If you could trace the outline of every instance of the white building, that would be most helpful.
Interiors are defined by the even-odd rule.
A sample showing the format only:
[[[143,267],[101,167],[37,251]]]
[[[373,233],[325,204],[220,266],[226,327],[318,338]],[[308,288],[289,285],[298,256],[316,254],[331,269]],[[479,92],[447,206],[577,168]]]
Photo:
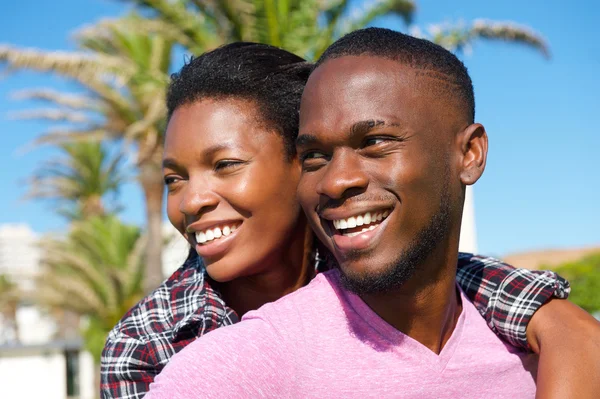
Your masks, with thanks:
[[[167,241],[163,248],[162,263],[163,276],[168,277],[181,266],[186,259],[189,252],[190,245],[172,225],[167,221],[162,225],[163,235]]]
[[[468,186],[466,190],[466,194],[463,212],[459,249],[462,252],[477,253],[477,247],[475,215],[473,191],[473,186]]]
[[[39,271],[40,250],[36,244],[38,236],[28,225],[22,224],[6,224],[0,226],[0,274],[11,276],[20,287],[24,289],[31,289],[32,287],[28,285]]]
[[[0,398],[33,398],[63,399],[68,398],[91,399],[95,397],[94,378],[94,365],[90,354],[82,350],[82,340],[55,341],[56,323],[52,318],[30,304],[20,304],[17,309],[14,321],[0,316],[0,373],[2,383],[0,385]],[[37,244],[39,237],[29,226],[22,224],[0,225],[0,274],[5,275],[22,290],[31,290],[34,286],[34,279],[40,270],[40,250]]]
[[[44,344],[34,345],[24,345],[20,344],[0,345],[0,373],[2,383],[0,385],[0,398],[49,399],[91,399],[96,397],[94,385],[94,368],[93,361],[90,354],[81,350],[81,341],[68,342],[57,341],[52,341]]]

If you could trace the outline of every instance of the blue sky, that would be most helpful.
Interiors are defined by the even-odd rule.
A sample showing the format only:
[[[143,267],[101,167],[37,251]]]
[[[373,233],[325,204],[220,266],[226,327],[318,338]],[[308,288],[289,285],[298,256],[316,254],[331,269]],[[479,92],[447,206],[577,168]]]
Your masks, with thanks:
[[[543,0],[485,2],[474,0],[439,1],[423,0],[418,2],[419,9],[415,23],[423,28],[432,23],[483,18],[527,24],[543,34],[550,44],[552,59],[548,61],[535,51],[522,47],[498,43],[476,42],[472,54],[462,56],[474,80],[477,108],[477,120],[486,126],[490,139],[489,161],[485,174],[474,189],[479,247],[481,253],[500,255],[518,251],[556,247],[576,247],[600,244],[600,129],[597,122],[600,111],[600,46],[600,3],[589,0],[576,0],[569,3]],[[17,73],[6,77],[0,77],[0,132],[2,139],[0,150],[0,175],[4,184],[0,201],[0,224],[26,222],[39,232],[59,231],[66,225],[43,203],[22,200],[26,181],[38,163],[52,155],[52,149],[42,148],[23,152],[27,144],[48,127],[41,123],[10,120],[9,113],[26,108],[31,104],[10,99],[10,93],[23,88],[37,87],[72,88],[67,82],[33,73]],[[0,15],[0,42],[51,49],[73,49],[70,32],[100,18],[122,14],[129,8],[116,0],[22,0],[4,3]],[[123,215],[127,221],[143,223],[143,204],[139,191],[132,184],[123,190],[123,200],[128,206]],[[377,25],[406,30],[398,20],[384,19]]]

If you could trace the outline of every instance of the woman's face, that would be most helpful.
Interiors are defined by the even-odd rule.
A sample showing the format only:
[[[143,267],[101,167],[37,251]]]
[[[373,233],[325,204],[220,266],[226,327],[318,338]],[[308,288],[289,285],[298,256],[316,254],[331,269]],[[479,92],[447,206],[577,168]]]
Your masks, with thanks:
[[[197,251],[204,261],[209,275],[216,281],[223,282],[263,272],[269,263],[284,252],[283,248],[298,227],[302,216],[295,196],[301,168],[295,157],[290,162],[284,149],[283,139],[263,121],[252,102],[244,100],[217,100],[207,99],[177,108],[170,119],[167,129],[163,162],[164,176],[168,191],[167,211],[170,221]]]

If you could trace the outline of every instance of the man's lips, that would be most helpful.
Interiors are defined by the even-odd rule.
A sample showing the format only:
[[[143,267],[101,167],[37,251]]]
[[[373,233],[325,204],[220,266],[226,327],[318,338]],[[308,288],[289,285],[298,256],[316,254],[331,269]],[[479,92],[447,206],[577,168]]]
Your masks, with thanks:
[[[337,250],[344,252],[354,250],[363,250],[368,248],[374,244],[380,236],[387,225],[389,216],[394,210],[388,207],[359,213],[346,217],[334,218],[330,220],[325,219],[326,232],[331,238]]]

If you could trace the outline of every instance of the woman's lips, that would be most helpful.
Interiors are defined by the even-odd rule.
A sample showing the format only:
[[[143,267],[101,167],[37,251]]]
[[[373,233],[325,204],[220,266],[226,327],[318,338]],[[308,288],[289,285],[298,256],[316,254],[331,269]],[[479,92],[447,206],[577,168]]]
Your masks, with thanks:
[[[221,227],[212,228],[207,231],[199,232],[195,234],[194,240],[196,244],[195,248],[199,256],[206,258],[221,256],[227,252],[238,235],[243,223],[239,223],[236,225],[228,225]],[[205,241],[203,243],[198,241],[199,237],[201,240],[203,233]],[[226,234],[222,231],[229,227],[229,232]],[[218,232],[214,231],[218,229]]]

